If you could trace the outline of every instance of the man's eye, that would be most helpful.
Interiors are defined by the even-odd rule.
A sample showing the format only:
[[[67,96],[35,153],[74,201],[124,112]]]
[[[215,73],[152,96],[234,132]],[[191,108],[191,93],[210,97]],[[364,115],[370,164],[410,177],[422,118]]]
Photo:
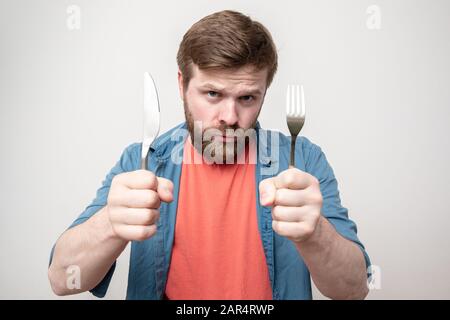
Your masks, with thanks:
[[[248,96],[244,96],[240,97],[240,99],[246,102],[248,102],[254,100],[254,97],[250,95],[246,95]]]
[[[213,91],[208,91],[208,96],[213,97],[217,97],[218,95],[218,93]]]

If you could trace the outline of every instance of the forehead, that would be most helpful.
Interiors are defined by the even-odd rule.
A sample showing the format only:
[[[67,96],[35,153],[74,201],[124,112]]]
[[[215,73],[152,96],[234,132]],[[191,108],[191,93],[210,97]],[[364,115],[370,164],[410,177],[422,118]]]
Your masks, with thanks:
[[[261,91],[265,91],[268,69],[257,70],[251,65],[233,69],[212,69],[200,70],[197,65],[192,65],[192,75],[191,82],[194,82],[194,86],[214,86],[220,89],[234,89],[232,88],[241,89],[258,89]]]

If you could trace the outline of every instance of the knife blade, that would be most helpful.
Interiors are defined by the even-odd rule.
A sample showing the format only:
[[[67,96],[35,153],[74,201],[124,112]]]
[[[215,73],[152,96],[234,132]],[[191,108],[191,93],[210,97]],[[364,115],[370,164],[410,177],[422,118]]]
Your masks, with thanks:
[[[151,145],[158,135],[160,128],[160,109],[158,95],[155,83],[149,72],[144,72],[144,97],[143,106],[144,110],[143,115],[143,134],[141,154],[141,169],[147,170],[147,163],[148,153]]]

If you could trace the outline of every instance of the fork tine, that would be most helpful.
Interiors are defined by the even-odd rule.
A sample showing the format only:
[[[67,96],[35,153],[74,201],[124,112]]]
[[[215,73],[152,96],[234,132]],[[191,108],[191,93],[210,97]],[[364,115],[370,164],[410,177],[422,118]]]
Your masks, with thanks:
[[[287,85],[286,102],[286,115],[293,117],[299,117],[304,118],[306,111],[303,85]]]
[[[293,85],[288,85],[286,99],[286,106],[287,114],[286,118],[289,131],[291,135],[290,166],[295,166],[295,151],[296,139],[302,128],[305,120],[305,109],[304,92],[303,85],[295,84],[291,84]]]

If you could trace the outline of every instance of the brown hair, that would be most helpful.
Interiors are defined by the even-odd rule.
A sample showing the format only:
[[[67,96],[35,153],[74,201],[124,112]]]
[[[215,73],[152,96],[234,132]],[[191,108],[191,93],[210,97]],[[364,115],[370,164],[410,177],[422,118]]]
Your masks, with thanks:
[[[188,30],[181,41],[177,56],[177,63],[183,77],[184,87],[186,89],[192,76],[191,64],[194,63],[201,69],[213,69],[238,68],[247,65],[253,65],[258,71],[267,68],[268,70],[267,81],[267,87],[269,87],[277,70],[277,56],[276,47],[268,30],[260,23],[241,13],[235,11],[225,10],[208,15],[197,22]]]

